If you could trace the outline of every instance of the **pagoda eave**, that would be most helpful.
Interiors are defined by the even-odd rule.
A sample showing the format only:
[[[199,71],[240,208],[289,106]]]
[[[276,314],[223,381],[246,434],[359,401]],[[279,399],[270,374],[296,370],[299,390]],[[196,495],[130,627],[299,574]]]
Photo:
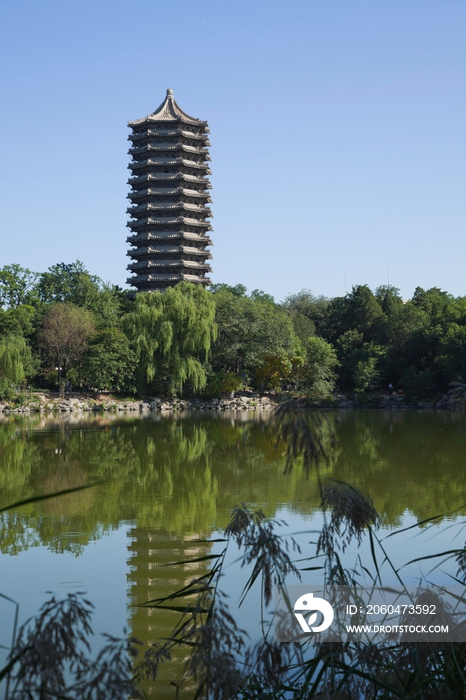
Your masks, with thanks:
[[[155,218],[150,217],[145,220],[127,222],[126,226],[131,230],[136,230],[143,227],[149,227],[161,225],[171,225],[184,224],[191,227],[198,227],[207,230],[213,230],[212,226],[209,222],[196,220],[180,216],[179,217]]]
[[[137,245],[141,243],[153,241],[165,241],[184,240],[203,244],[206,246],[213,246],[212,240],[206,235],[180,231],[160,231],[152,232],[143,232],[132,236],[128,236],[126,240],[130,245]]]
[[[175,284],[184,280],[205,285],[210,285],[212,281],[208,278],[200,278],[197,276],[183,273],[175,274],[165,274],[163,273],[157,274],[152,273],[147,275],[139,275],[131,278],[127,278],[127,283],[133,286],[137,286],[138,284],[152,281],[157,282],[165,282]]]

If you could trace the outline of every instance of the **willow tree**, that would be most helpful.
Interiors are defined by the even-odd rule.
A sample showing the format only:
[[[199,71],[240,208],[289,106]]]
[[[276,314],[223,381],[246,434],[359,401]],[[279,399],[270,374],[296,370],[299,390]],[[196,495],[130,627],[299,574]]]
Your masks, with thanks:
[[[140,293],[136,296],[135,309],[124,317],[124,329],[138,357],[138,377],[142,385],[151,386],[172,394],[182,390],[187,382],[195,392],[206,386],[206,376],[205,363],[209,356],[211,345],[216,338],[215,305],[213,298],[203,287],[186,282],[181,282],[174,287],[169,288],[164,292]]]
[[[7,398],[11,393],[13,385],[18,385],[25,379],[26,373],[25,367],[31,362],[31,353],[26,341],[23,337],[12,335],[8,335],[0,338],[0,398]]]

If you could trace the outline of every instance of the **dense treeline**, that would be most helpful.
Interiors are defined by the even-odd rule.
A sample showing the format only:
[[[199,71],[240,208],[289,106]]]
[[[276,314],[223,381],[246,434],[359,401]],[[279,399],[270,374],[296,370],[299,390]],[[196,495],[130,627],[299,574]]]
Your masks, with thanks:
[[[183,282],[161,294],[140,294],[132,301],[121,288],[101,281],[77,261],[71,264],[59,263],[40,275],[15,264],[0,268],[0,398],[11,398],[18,386],[28,385],[43,388],[88,388],[147,394],[206,393],[213,396],[247,387],[279,390],[283,387],[319,400],[336,391],[360,394],[387,389],[390,383],[409,397],[447,391],[450,382],[466,375],[466,297],[457,298],[437,288],[426,290],[418,287],[411,300],[404,302],[395,286],[380,286],[373,293],[367,285],[355,286],[347,296],[327,299],[304,290],[279,304],[270,296],[257,290],[248,295],[245,286],[215,285],[209,290]]]

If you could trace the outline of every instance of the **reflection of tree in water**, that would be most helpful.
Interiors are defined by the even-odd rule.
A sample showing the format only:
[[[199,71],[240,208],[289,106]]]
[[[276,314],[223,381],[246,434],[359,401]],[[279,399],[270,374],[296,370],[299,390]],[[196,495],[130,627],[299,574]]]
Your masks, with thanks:
[[[341,450],[332,475],[349,483],[372,496],[375,506],[387,524],[398,525],[404,512],[408,510],[420,520],[461,507],[466,501],[466,474],[464,469],[466,458],[465,418],[457,414],[446,412],[387,411],[383,412],[364,411],[343,413],[338,431]]]
[[[27,440],[24,429],[14,423],[10,423],[4,424],[0,423],[0,494],[5,494],[8,492],[18,492],[24,487],[29,478],[34,459],[34,454],[36,447],[32,442]],[[31,495],[26,493],[24,497]]]
[[[1,424],[0,433],[13,435],[16,441],[21,443],[24,454],[22,467],[17,472],[17,478],[9,488],[2,491],[0,506],[28,497],[80,486],[98,481],[108,482],[106,486],[96,487],[24,507],[18,512],[8,511],[0,521],[0,539],[2,550],[12,552],[18,550],[19,542],[46,545],[55,552],[70,551],[78,555],[90,540],[100,538],[105,531],[118,526],[120,518],[118,496],[122,485],[117,480],[122,470],[133,456],[126,449],[125,440],[106,440],[106,429],[96,430],[85,425],[77,426],[72,430],[63,423],[58,424],[53,431],[47,432],[17,429],[17,422]]]
[[[118,420],[102,426],[87,420],[69,430],[63,423],[50,432],[19,430],[14,423],[1,425],[5,435],[14,432],[16,443],[6,441],[6,450],[19,450],[24,460],[17,463],[16,479],[9,480],[9,488],[2,493],[3,503],[10,503],[25,497],[101,481],[104,485],[23,508],[13,522],[11,514],[3,520],[2,551],[12,551],[34,542],[41,542],[56,551],[78,551],[89,541],[118,526],[121,520],[134,520],[142,527],[158,528],[177,533],[209,532],[215,527],[227,524],[231,507],[243,501],[254,502],[274,513],[278,504],[301,503],[309,512],[317,498],[312,485],[297,471],[285,479],[282,474],[284,466],[283,449],[277,449],[273,425],[263,421],[230,421],[188,417],[175,419],[149,420]],[[33,540],[25,538],[25,527],[36,533]]]
[[[253,503],[272,516],[283,505],[307,517],[318,507],[319,495],[314,473],[306,480],[298,459],[291,473],[284,475],[286,444],[278,442],[276,416],[259,416],[246,420],[243,415],[161,417],[159,413],[154,419],[125,419],[109,416],[53,421],[51,431],[42,418],[4,420],[0,424],[0,504],[5,504],[31,496],[95,482],[104,482],[94,488],[25,507],[0,519],[1,550],[13,552],[41,543],[56,551],[80,552],[86,543],[119,526],[121,520],[134,520],[139,527],[161,529],[172,534],[209,533],[213,528],[226,526],[232,507],[242,502]],[[396,524],[407,508],[420,519],[461,506],[466,500],[464,462],[465,456],[464,416],[449,413],[385,412],[360,411],[330,414],[330,422],[323,425],[322,441],[330,457],[328,464],[320,463],[320,475],[344,480],[371,495],[386,524]],[[334,426],[338,435],[338,448],[332,448],[330,436]]]

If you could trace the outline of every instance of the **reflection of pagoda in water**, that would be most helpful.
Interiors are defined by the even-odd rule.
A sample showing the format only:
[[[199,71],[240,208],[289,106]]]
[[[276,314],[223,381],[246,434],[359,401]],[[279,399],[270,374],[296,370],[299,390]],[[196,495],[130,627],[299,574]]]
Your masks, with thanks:
[[[130,605],[128,620],[133,635],[143,642],[144,648],[155,642],[163,643],[164,639],[170,636],[181,614],[171,611],[138,606],[150,600],[166,596],[186,586],[193,580],[208,573],[208,565],[206,561],[169,566],[173,562],[199,558],[209,554],[210,547],[209,543],[199,543],[197,535],[183,537],[170,535],[166,531],[141,529],[134,526],[127,535],[131,541],[128,577]],[[164,697],[162,688],[180,680],[187,657],[187,653],[178,648],[174,653],[172,660],[161,665],[157,683],[144,688],[148,695],[160,698]],[[186,604],[186,599],[180,599],[178,605]]]
[[[127,254],[133,260],[127,268],[136,275],[126,281],[140,291],[163,290],[183,280],[204,285],[211,284],[205,274],[212,270],[206,261],[212,257],[206,247],[213,244],[207,233],[213,229],[207,219],[213,215],[207,205],[211,200],[208,190],[211,186],[207,176],[211,172],[206,163],[210,158],[207,148],[209,144],[207,122],[189,116],[176,103],[170,88],[165,99],[156,111],[144,118],[130,122],[132,147],[128,150],[133,159],[129,167],[133,175],[129,180],[132,189],[128,197],[133,204],[127,210],[131,218],[128,225],[132,233],[127,240],[133,247]]]

